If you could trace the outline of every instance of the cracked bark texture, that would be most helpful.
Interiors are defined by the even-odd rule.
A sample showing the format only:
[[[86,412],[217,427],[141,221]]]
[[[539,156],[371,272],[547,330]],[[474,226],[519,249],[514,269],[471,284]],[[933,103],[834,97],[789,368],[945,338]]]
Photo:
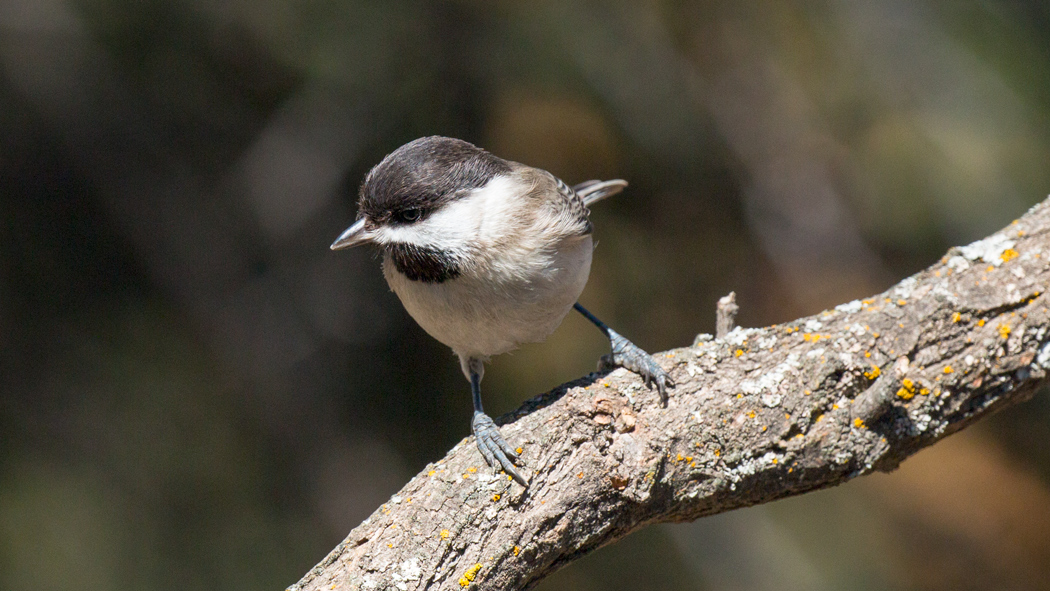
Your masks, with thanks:
[[[462,440],[441,460],[429,465],[359,526],[291,590],[368,589],[524,589],[584,554],[651,523],[684,521],[836,485],[876,470],[892,470],[906,457],[1000,408],[1026,400],[1046,381],[1050,360],[1050,314],[1045,293],[1050,282],[1050,203],[1045,201],[1003,230],[969,246],[953,249],[936,264],[876,296],[781,325],[758,329],[735,328],[720,340],[701,334],[693,345],[655,356],[678,384],[664,409],[656,391],[643,387],[638,377],[624,370],[588,376],[533,399],[499,421],[508,443],[521,447],[532,483],[528,490],[487,468],[471,438]]]

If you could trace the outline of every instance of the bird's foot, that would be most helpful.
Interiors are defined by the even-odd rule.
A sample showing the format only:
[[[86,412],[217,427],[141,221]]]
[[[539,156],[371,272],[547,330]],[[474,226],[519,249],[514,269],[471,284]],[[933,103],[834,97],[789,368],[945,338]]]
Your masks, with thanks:
[[[482,455],[489,466],[497,469],[501,468],[517,482],[527,488],[530,483],[515,469],[514,465],[521,463],[518,455],[515,451],[505,440],[500,433],[498,428],[489,416],[481,412],[475,411],[472,420],[472,429],[475,436],[477,445]]]
[[[599,361],[599,371],[606,371],[618,367],[622,367],[639,375],[648,387],[656,387],[660,396],[662,404],[666,406],[668,399],[667,388],[676,386],[674,381],[657,363],[653,357],[621,335],[610,329],[609,331],[612,350],[611,354],[603,355]]]

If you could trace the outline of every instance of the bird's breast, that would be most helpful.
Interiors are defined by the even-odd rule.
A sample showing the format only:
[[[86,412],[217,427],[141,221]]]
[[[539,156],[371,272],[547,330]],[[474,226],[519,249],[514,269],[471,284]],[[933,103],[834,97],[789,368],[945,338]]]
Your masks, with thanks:
[[[451,347],[460,356],[488,357],[509,351],[523,343],[542,341],[556,329],[584,289],[589,273],[593,246],[591,236],[569,237],[553,244],[530,244],[526,242],[513,247],[491,248],[473,255],[470,262],[439,254],[388,248],[384,256],[383,268],[386,279],[409,313],[430,336]]]

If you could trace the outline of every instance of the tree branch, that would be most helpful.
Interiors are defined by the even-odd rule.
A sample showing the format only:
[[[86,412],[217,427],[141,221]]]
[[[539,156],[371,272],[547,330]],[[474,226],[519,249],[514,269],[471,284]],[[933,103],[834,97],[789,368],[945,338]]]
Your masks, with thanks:
[[[1050,280],[1050,202],[1044,202],[999,233],[969,246],[950,250],[939,262],[877,296],[782,325],[758,329],[737,328],[719,340],[703,334],[694,345],[657,355],[677,383],[667,407],[626,370],[588,376],[531,400],[504,419],[503,435],[521,448],[532,478],[528,490],[487,468],[470,438],[462,440],[442,460],[430,465],[360,525],[292,589],[524,589],[577,558],[650,523],[684,521],[840,484],[875,470],[891,470],[910,455],[997,409],[1026,400],[1046,381],[1050,360],[1046,290]]]
[[[736,304],[736,296],[735,292],[730,292],[729,294],[719,299],[716,305],[716,337],[721,339],[728,335],[736,326],[735,319],[740,307]]]

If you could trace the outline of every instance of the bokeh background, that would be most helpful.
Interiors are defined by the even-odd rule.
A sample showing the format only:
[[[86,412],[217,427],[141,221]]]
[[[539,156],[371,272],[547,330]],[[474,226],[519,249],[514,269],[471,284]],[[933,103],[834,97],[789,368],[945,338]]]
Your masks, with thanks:
[[[1050,192],[1050,5],[1043,0],[650,0],[634,2],[355,0],[0,0],[0,588],[7,590],[264,590],[292,584],[414,473],[469,433],[470,397],[453,355],[419,330],[384,284],[374,253],[328,251],[328,244],[353,220],[359,179],[385,154],[410,139],[434,133],[466,138],[502,156],[549,169],[569,182],[622,176],[632,184],[625,193],[593,209],[598,250],[583,303],[650,352],[689,344],[697,333],[713,331],[715,299],[736,289],[745,327],[781,322],[878,292],[936,260],[952,245],[969,243],[1004,226]],[[542,583],[541,590],[1050,589],[1050,399],[1042,394],[916,456],[893,475],[875,475],[832,490],[680,525],[651,527],[578,562]],[[582,319],[571,315],[550,340],[493,361],[483,383],[487,408],[493,415],[592,369],[608,343]]]

